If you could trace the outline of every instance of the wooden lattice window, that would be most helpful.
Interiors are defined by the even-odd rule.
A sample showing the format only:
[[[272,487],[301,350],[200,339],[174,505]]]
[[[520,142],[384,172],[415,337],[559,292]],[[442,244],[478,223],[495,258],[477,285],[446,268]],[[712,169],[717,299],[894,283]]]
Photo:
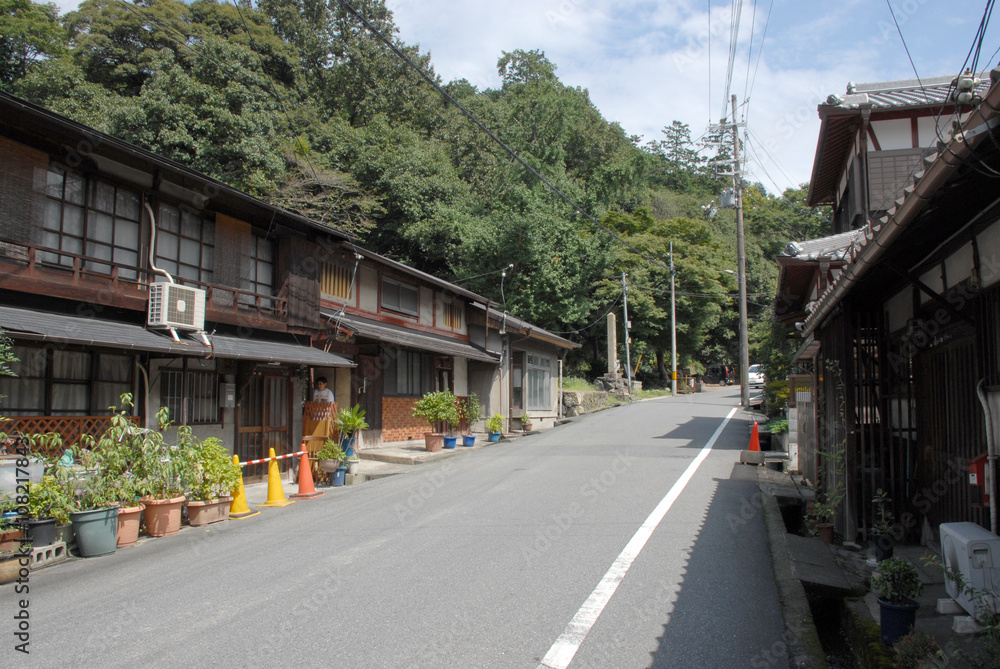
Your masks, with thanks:
[[[333,262],[324,262],[322,267],[321,286],[321,292],[326,296],[345,301],[349,300],[351,293],[352,273],[350,268],[345,265]]]

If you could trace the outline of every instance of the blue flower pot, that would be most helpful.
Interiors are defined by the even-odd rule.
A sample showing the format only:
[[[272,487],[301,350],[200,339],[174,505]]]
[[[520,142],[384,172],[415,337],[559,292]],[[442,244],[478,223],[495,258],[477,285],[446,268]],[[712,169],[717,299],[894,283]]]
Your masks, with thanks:
[[[463,446],[467,447],[471,447],[475,445],[476,436],[472,435],[463,435]]]
[[[501,437],[501,432],[489,432],[488,435],[488,442],[498,442]]]
[[[457,437],[453,436],[446,436],[443,438],[444,442],[444,449],[455,449],[457,442]]]

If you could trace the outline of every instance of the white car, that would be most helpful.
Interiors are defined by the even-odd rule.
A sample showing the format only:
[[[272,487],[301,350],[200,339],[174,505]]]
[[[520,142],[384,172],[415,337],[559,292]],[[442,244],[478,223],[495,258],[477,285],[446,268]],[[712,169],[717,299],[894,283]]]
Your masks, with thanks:
[[[764,366],[760,364],[753,364],[748,369],[748,387],[753,388],[759,387],[763,389],[765,382]]]

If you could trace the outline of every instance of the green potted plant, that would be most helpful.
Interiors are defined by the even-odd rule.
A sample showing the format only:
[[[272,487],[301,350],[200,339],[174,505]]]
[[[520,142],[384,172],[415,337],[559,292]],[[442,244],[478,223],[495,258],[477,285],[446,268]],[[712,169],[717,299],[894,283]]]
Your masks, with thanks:
[[[15,550],[20,545],[23,535],[23,531],[17,511],[17,506],[12,496],[4,491],[0,490],[0,553],[6,553]]]
[[[356,437],[359,432],[366,430],[369,426],[365,420],[365,411],[361,409],[358,403],[354,407],[340,409],[333,418],[333,425],[338,431],[341,447],[349,457],[353,456],[356,444]]]
[[[526,432],[530,432],[533,427],[533,421],[526,410],[521,415],[520,419],[523,431]]]
[[[433,432],[440,426],[446,425],[452,429],[460,423],[455,394],[448,390],[429,392],[414,404],[412,415],[424,419],[430,424],[432,432],[425,433],[425,450],[430,451],[439,451],[444,445],[445,435],[441,432]]]
[[[337,442],[332,439],[328,439],[317,453],[317,463],[320,469],[329,475],[331,485],[339,486],[344,484],[344,477],[347,468],[345,462],[347,457],[345,452]]]
[[[876,560],[880,562],[893,556],[893,547],[892,538],[890,533],[894,518],[891,508],[891,499],[888,493],[879,488],[874,496],[872,501],[876,508],[875,520],[872,526],[872,540]]]
[[[135,458],[133,468],[139,494],[144,505],[143,518],[147,534],[155,538],[175,534],[180,529],[185,498],[181,481],[184,472],[191,470],[188,461],[195,441],[190,426],[180,426],[177,431],[177,444],[171,446],[164,441],[163,433],[170,424],[166,407],[161,407],[156,416],[159,430],[142,430],[128,425],[122,439],[128,439],[134,449]]]
[[[118,521],[119,506],[114,486],[114,476],[100,471],[96,475],[89,477],[83,490],[77,493],[75,500],[75,510],[70,513],[70,519],[76,540],[77,550],[81,557],[96,557],[114,553],[117,547]]]
[[[229,519],[231,493],[238,488],[241,482],[241,471],[233,462],[230,454],[219,439],[212,437],[200,441],[193,438],[185,461],[188,466],[185,479],[189,525],[200,526]]]
[[[919,604],[914,599],[922,593],[923,588],[917,568],[910,562],[901,558],[894,557],[881,561],[871,580],[871,589],[877,593],[880,610],[880,618],[883,642],[889,645],[893,645],[913,628]]]
[[[48,546],[55,542],[56,524],[64,525],[69,523],[69,512],[72,507],[72,496],[54,475],[45,474],[39,482],[29,482],[26,486],[26,503],[24,507],[27,511],[27,519],[23,521],[29,539],[33,547]]]
[[[502,433],[503,423],[503,416],[498,413],[493,413],[490,417],[486,419],[485,426],[488,436],[488,440],[491,442],[499,442]]]
[[[816,501],[809,505],[808,510],[808,516],[809,524],[823,541],[829,544],[833,542],[833,525],[832,521],[835,514],[835,507],[826,502]]]
[[[461,422],[464,423],[467,433],[463,435],[463,446],[470,447],[475,445],[475,435],[471,434],[475,425],[482,417],[482,405],[478,397],[474,392],[464,399],[458,402],[458,409]]]

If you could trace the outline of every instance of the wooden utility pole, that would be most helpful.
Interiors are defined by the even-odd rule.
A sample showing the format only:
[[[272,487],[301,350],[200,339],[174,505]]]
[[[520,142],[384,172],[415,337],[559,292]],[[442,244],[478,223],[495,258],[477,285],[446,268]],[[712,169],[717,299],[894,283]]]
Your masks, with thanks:
[[[744,230],[742,183],[740,164],[740,146],[738,134],[737,109],[737,97],[734,93],[731,99],[732,105],[733,121],[732,125],[733,133],[734,185],[736,206],[737,262],[738,260],[737,274],[739,297],[739,369],[741,389],[741,404],[744,410],[749,409],[749,397],[748,374],[749,361],[748,354],[748,328]]]

